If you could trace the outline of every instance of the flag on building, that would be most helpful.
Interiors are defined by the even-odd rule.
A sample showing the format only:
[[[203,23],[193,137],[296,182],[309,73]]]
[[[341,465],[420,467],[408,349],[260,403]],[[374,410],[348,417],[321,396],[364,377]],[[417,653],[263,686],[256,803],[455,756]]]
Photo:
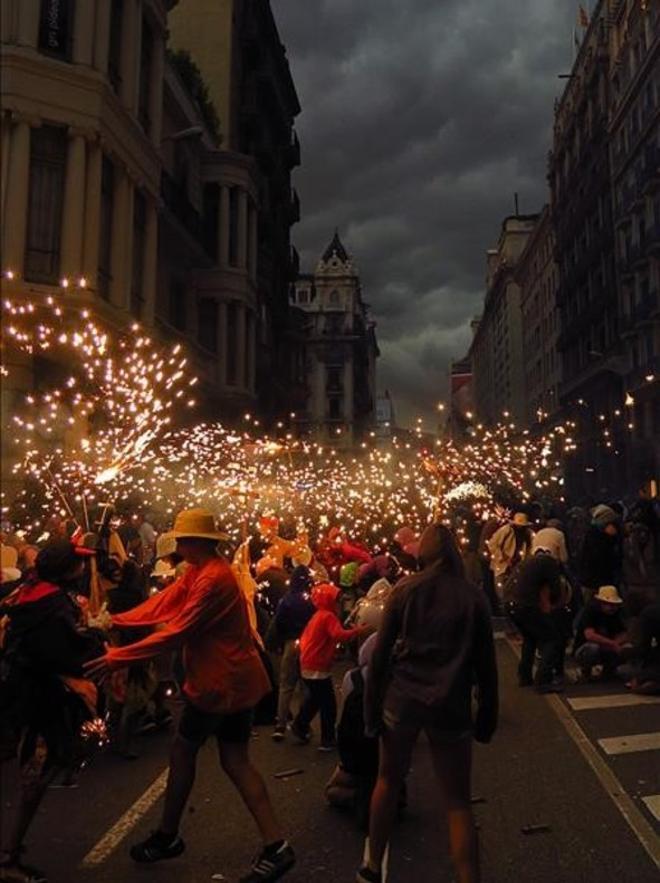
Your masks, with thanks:
[[[589,26],[590,21],[589,19],[589,15],[587,11],[581,3],[578,11],[578,25],[586,30]]]

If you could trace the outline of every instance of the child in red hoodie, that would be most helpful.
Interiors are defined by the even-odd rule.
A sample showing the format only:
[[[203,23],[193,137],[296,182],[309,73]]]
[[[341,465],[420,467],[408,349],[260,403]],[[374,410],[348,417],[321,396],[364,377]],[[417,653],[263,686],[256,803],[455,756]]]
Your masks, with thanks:
[[[319,711],[321,720],[321,742],[318,751],[333,751],[336,744],[335,730],[337,709],[331,671],[338,643],[348,641],[369,631],[369,626],[361,626],[347,630],[343,628],[337,615],[337,602],[341,590],[329,583],[322,583],[313,588],[311,597],[317,611],[307,625],[300,638],[300,662],[302,677],[305,687],[305,699],[297,716],[292,725],[292,733],[303,743],[309,742],[311,722]]]

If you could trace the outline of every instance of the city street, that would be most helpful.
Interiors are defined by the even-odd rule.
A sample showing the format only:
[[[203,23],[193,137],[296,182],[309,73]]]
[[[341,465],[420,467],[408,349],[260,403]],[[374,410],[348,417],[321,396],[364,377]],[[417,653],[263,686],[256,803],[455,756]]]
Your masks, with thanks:
[[[515,647],[501,635],[498,646],[502,696],[501,725],[491,746],[477,746],[473,792],[480,833],[485,882],[500,883],[513,880],[606,883],[650,883],[657,878],[660,847],[660,698],[630,697],[619,684],[571,686],[564,697],[545,698],[515,686]],[[195,790],[182,833],[188,846],[183,858],[148,868],[133,866],[126,847],[155,827],[164,779],[169,735],[142,736],[139,759],[130,763],[105,754],[81,777],[79,790],[50,792],[29,839],[29,859],[49,872],[53,882],[180,881],[238,880],[258,845],[250,820],[218,768],[212,743],[203,749]],[[268,728],[260,728],[253,741],[254,754],[299,855],[298,867],[285,879],[298,883],[315,880],[343,883],[351,881],[364,849],[364,837],[349,817],[325,806],[322,787],[333,769],[335,757],[318,754],[313,746],[273,745]],[[435,806],[433,780],[424,741],[417,748],[409,780],[409,806],[391,843],[387,881],[452,881]],[[13,775],[5,770],[2,797],[3,829],[10,809]],[[275,779],[277,772],[301,769],[299,774]],[[540,827],[525,834],[526,826]]]

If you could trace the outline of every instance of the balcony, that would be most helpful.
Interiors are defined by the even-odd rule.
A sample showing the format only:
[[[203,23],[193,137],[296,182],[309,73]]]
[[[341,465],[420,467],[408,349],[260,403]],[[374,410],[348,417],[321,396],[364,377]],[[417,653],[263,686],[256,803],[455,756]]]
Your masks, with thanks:
[[[163,170],[161,177],[161,195],[166,206],[193,238],[200,240],[202,227],[200,214],[190,202],[186,193],[170,174]]]

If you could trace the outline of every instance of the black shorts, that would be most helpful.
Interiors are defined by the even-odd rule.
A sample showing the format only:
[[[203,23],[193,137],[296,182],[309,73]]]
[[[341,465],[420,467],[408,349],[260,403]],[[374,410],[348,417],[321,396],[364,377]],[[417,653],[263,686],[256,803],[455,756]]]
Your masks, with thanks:
[[[218,742],[241,744],[247,743],[251,736],[253,717],[253,708],[233,713],[227,714],[205,712],[187,702],[185,706],[179,723],[178,734],[187,741],[201,746],[209,736],[215,736]]]

